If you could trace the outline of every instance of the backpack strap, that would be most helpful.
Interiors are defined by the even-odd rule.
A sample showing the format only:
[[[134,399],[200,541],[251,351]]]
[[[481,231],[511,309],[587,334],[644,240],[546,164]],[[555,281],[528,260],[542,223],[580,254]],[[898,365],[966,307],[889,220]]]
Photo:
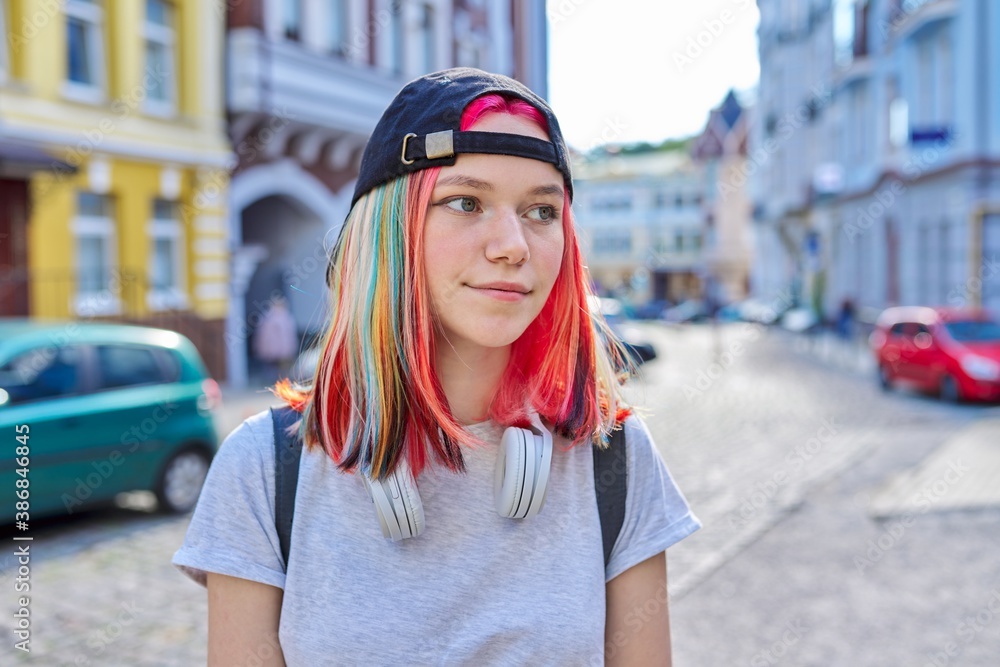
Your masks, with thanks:
[[[608,449],[603,450],[593,447],[595,489],[601,524],[605,567],[609,561],[611,552],[623,525],[627,492],[627,460],[625,430],[623,426],[612,432]],[[275,469],[275,523],[286,570],[290,552],[291,531],[293,520],[302,443],[301,438],[289,436],[285,431],[301,416],[288,406],[280,408],[271,408],[274,435]]]
[[[627,491],[627,460],[625,428],[623,423],[617,430],[612,431],[608,448],[603,450],[593,446],[595,489],[601,524],[605,567],[609,562],[612,550],[621,530],[624,520]]]
[[[275,511],[275,524],[278,534],[281,551],[286,572],[290,551],[291,534],[302,446],[302,439],[287,434],[287,429],[302,416],[289,406],[279,408],[271,408],[274,435]]]

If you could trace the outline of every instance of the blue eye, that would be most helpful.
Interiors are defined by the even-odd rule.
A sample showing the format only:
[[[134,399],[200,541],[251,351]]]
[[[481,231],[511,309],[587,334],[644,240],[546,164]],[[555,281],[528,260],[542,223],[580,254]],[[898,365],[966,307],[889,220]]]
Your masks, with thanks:
[[[550,222],[556,219],[557,215],[555,206],[540,206],[532,210],[530,213],[535,214],[535,219],[542,222]]]
[[[477,208],[477,203],[475,199],[470,197],[459,197],[445,203],[445,205],[454,210],[466,213],[474,212]]]

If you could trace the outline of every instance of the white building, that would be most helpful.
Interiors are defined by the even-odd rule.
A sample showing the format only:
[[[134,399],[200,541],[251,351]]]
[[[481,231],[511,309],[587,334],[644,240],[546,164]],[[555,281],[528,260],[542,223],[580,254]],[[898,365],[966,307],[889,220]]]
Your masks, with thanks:
[[[248,338],[277,293],[289,299],[300,333],[317,333],[325,319],[327,247],[332,244],[348,211],[363,147],[382,112],[404,83],[424,73],[454,66],[473,66],[513,76],[544,97],[547,92],[546,20],[544,3],[527,0],[489,3],[482,0],[249,0],[228,3],[228,102],[230,135],[239,160],[230,189],[230,234],[233,241],[233,301],[225,333],[231,384],[246,385],[248,374]]]
[[[1000,47],[993,37],[1000,33],[1000,6],[990,0],[760,0],[761,104],[751,146],[751,159],[759,154],[760,168],[754,182],[761,256],[755,287],[763,297],[787,285],[797,286],[804,301],[814,303],[829,317],[844,299],[875,309],[894,304],[981,305],[1000,311],[1000,216]]]
[[[702,254],[702,232],[703,172],[692,161],[685,150],[660,151],[631,154],[607,153],[576,161],[573,166],[575,189],[573,210],[590,273],[600,292],[621,297],[636,306],[651,300],[679,301],[701,295],[699,270]]]
[[[704,223],[703,279],[705,296],[715,304],[722,305],[744,299],[748,293],[750,268],[752,261],[750,231],[750,223],[752,210],[748,189],[751,170],[747,161],[747,150],[750,114],[739,103],[731,90],[719,106],[711,111],[704,131],[694,140],[691,151],[692,156],[703,168],[705,189],[703,201]]]

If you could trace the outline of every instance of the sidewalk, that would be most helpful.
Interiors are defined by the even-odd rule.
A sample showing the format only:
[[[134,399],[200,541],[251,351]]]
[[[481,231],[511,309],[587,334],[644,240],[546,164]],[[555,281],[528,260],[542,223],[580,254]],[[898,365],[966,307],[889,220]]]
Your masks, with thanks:
[[[982,419],[968,426],[950,439],[918,465],[893,476],[873,497],[869,506],[869,515],[873,518],[883,519],[896,516],[911,516],[933,510],[939,511],[974,510],[1000,506],[1000,419]]]
[[[850,339],[845,339],[828,330],[805,334],[794,333],[778,328],[772,330],[788,338],[791,348],[798,353],[807,355],[829,367],[857,374],[875,378],[876,368],[874,356],[869,347],[866,337],[856,336]]]

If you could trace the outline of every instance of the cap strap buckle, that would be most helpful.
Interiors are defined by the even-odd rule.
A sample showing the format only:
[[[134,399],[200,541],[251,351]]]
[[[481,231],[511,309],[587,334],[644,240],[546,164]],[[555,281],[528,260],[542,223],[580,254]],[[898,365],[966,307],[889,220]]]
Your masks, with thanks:
[[[447,130],[427,134],[425,137],[425,148],[426,158],[429,160],[454,156],[453,130]]]
[[[412,164],[415,160],[410,159],[409,161],[406,157],[407,145],[409,139],[417,137],[418,135],[414,133],[409,133],[404,136],[402,144],[401,159],[402,163],[407,165]]]

